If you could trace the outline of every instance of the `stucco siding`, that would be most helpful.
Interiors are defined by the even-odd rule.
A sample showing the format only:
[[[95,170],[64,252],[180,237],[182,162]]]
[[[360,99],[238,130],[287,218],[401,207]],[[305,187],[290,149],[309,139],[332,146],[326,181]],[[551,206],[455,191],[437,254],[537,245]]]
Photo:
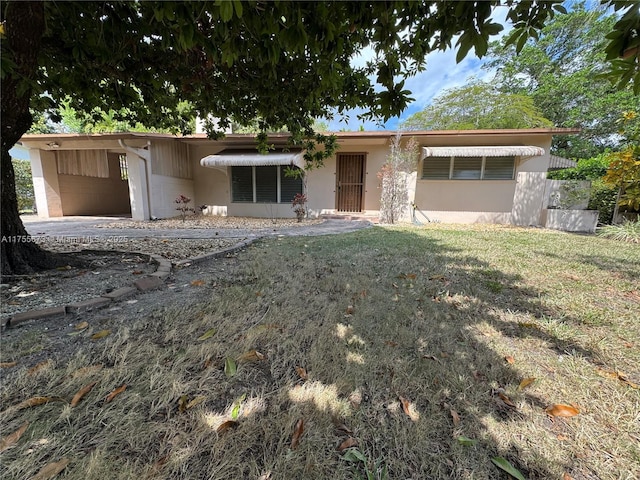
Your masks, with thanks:
[[[128,185],[127,181],[121,179],[118,157],[110,155],[108,159],[109,169],[109,178],[104,178],[74,175],[58,175],[62,211],[62,215],[99,215],[130,214],[130,209]]]
[[[415,202],[418,208],[431,211],[468,212],[510,212],[516,187],[516,181],[465,180],[417,180]]]

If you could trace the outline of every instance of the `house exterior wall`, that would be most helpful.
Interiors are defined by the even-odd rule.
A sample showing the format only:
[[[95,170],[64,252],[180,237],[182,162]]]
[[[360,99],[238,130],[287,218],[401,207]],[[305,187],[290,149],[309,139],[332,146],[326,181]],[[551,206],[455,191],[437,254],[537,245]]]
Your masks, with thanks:
[[[207,168],[200,165],[200,159],[213,154],[219,153],[223,148],[212,143],[206,146],[196,146],[190,148],[190,159],[192,163],[194,171],[194,200],[196,205],[207,205],[207,209],[203,213],[211,215],[227,216],[228,212],[228,207],[230,203],[230,186],[227,168],[221,169]]]
[[[63,215],[55,156],[55,152],[36,149],[29,149],[34,191],[38,215],[41,218],[59,217]]]
[[[179,195],[185,195],[193,200],[188,206],[195,209],[194,199],[195,193],[193,175],[193,163],[190,159],[188,145],[173,140],[165,141],[156,140],[151,143],[150,150],[151,173],[150,177],[151,189],[151,216],[157,218],[170,218],[180,215],[175,200]]]
[[[550,137],[504,136],[506,137],[476,138],[471,135],[465,137],[448,139],[447,145],[457,146],[506,145],[518,144],[540,146],[546,150],[543,156],[527,158],[516,158],[514,180],[429,180],[421,179],[422,165],[428,158],[420,161],[416,184],[415,203],[418,209],[432,221],[455,223],[514,223],[520,225],[540,225],[544,193],[546,173],[549,163]],[[441,144],[438,138],[430,139],[428,145],[423,142],[421,146],[436,146]]]
[[[58,174],[62,211],[62,215],[94,215],[117,214],[130,214],[130,207],[127,181],[121,179],[118,155],[108,155],[108,166],[109,174],[108,178],[104,178],[76,175],[68,175]]]

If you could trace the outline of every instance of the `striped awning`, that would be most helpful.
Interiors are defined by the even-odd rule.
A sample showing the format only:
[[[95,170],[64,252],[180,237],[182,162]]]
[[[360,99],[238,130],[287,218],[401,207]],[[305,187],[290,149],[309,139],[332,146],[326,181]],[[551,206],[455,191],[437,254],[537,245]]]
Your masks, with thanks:
[[[422,147],[422,157],[491,157],[513,156],[526,157],[541,156],[545,154],[545,149],[535,146],[452,146],[448,147]]]
[[[207,156],[201,159],[200,164],[205,167],[215,168],[231,166],[270,166],[281,165],[296,166],[303,169],[305,165],[304,157],[302,151],[295,151],[285,152],[279,151],[262,154],[256,151],[229,150],[225,150],[217,154]]]

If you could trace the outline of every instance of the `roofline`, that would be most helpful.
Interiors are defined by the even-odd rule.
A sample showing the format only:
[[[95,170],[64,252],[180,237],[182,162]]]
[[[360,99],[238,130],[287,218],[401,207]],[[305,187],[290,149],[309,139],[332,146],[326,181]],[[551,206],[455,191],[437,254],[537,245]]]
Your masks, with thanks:
[[[483,136],[506,135],[568,135],[580,133],[582,129],[576,128],[531,128],[527,129],[493,129],[471,130],[427,130],[405,131],[392,131],[388,130],[376,131],[323,132],[329,135],[334,135],[338,138],[351,139],[364,138],[386,138],[397,135],[399,132],[402,136],[415,137],[448,136]],[[210,140],[206,134],[197,134],[182,136],[162,133],[140,132],[118,132],[114,133],[101,133],[97,134],[75,133],[31,134],[26,134],[20,139],[26,141],[42,141],[59,139],[70,140],[86,140],[151,139],[172,139],[194,141],[205,141]],[[239,141],[255,138],[255,134],[226,134],[222,141]],[[290,133],[277,133],[268,135],[270,140],[285,140],[290,137]]]

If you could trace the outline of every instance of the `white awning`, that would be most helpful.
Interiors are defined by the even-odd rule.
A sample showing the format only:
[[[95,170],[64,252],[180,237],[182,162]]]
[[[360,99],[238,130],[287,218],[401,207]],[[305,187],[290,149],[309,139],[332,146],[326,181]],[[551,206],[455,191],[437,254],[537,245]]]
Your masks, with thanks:
[[[215,168],[231,166],[268,166],[283,165],[296,166],[303,169],[305,164],[303,153],[299,151],[287,152],[270,152],[266,154],[262,154],[256,151],[251,151],[225,150],[217,154],[207,156],[201,159],[200,164],[205,167]]]
[[[422,147],[422,158],[429,157],[487,157],[515,156],[526,157],[541,156],[545,154],[545,149],[535,146],[452,146],[450,147]]]

